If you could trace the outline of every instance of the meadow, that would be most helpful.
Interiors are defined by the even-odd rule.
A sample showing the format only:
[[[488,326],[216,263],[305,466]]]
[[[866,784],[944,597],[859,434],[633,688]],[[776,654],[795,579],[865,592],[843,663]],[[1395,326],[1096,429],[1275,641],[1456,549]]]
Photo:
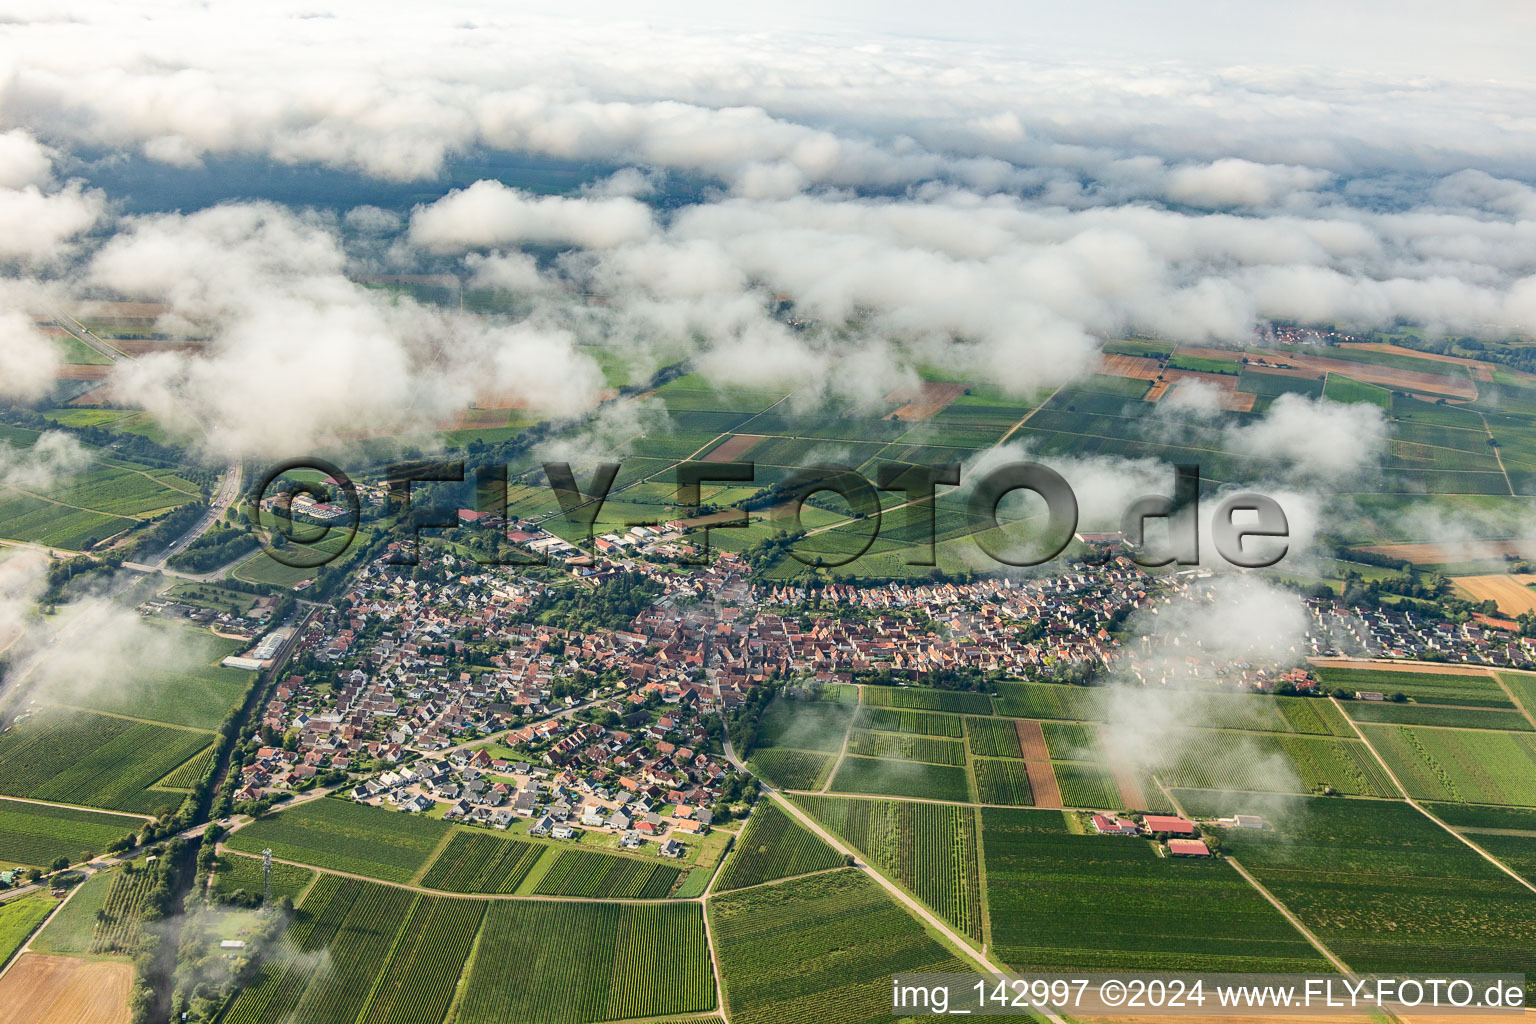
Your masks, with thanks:
[[[46,954],[85,955],[90,952],[99,914],[104,911],[114,883],[114,874],[110,872],[99,872],[86,880],[34,938],[31,947],[32,951]]]
[[[1536,735],[1402,726],[1364,726],[1369,739],[1404,787],[1416,799],[1536,806]]]
[[[795,796],[794,801],[824,827],[862,853],[869,862],[891,876],[961,932],[981,941],[981,904],[975,812],[972,808],[900,801],[864,800],[819,796]]]
[[[48,866],[56,857],[65,856],[75,863],[84,851],[102,853],[110,843],[136,832],[143,823],[141,819],[91,811],[57,807],[0,799],[0,862],[42,867]]]
[[[966,770],[962,767],[927,764],[919,762],[854,756],[850,754],[844,758],[833,779],[830,789],[848,793],[911,797],[962,802],[971,800]]]
[[[716,892],[743,888],[765,882],[833,868],[843,864],[843,857],[786,813],[770,798],[758,803],[715,885]]]
[[[46,892],[39,892],[7,901],[0,905],[0,966],[6,965],[36,928],[57,907],[57,900]]]
[[[1328,971],[1327,964],[1289,923],[1235,872],[1219,861],[1161,858],[1144,838],[1072,835],[1061,812],[987,808],[982,811],[982,833],[987,869],[987,891],[993,954],[1018,971]]]
[[[287,810],[276,811],[231,834],[224,845],[239,852],[258,854],[270,846],[275,858],[402,883],[409,882],[426,863],[451,827],[439,820],[383,809],[336,798],[321,798]]]
[[[961,972],[970,969],[927,934],[920,924],[890,900],[878,884],[859,871],[849,869],[726,894],[711,900],[708,911],[727,1000],[734,1024],[870,1024],[890,1020],[890,975],[894,972]]]

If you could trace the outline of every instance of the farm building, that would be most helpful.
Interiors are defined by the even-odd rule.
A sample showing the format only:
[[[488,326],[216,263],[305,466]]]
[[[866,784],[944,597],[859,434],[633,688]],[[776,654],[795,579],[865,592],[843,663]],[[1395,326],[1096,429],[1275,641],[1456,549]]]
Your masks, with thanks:
[[[1216,821],[1218,825],[1228,828],[1239,828],[1260,829],[1264,828],[1264,821],[1262,817],[1257,815],[1250,815],[1238,814],[1228,818],[1221,818]]]
[[[1144,820],[1147,830],[1152,833],[1168,833],[1178,835],[1195,835],[1195,826],[1193,822],[1182,817],[1157,815],[1147,815]]]
[[[1170,839],[1168,843],[1169,854],[1177,856],[1210,856],[1210,851],[1204,842],[1200,840],[1182,839]]]
[[[1376,701],[1374,702],[1386,701],[1385,693],[1373,691],[1356,691],[1355,695],[1356,699],[1364,701]]]
[[[1127,819],[1107,816],[1102,814],[1093,814],[1092,822],[1096,830],[1101,834],[1134,835],[1139,834],[1139,827],[1134,821]]]

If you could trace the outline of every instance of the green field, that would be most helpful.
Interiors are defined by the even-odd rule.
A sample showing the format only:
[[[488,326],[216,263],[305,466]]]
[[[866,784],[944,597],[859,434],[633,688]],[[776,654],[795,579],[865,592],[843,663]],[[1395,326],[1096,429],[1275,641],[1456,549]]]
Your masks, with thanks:
[[[1399,726],[1364,726],[1369,739],[1412,797],[1433,800],[1536,806],[1536,735]]]
[[[716,892],[738,889],[768,881],[834,868],[843,864],[843,857],[786,813],[772,799],[763,799],[758,804],[715,885]]]
[[[1021,757],[1022,753],[1017,728],[1013,721],[990,718],[972,718],[964,719],[967,739],[971,753],[979,756],[994,757]]]
[[[1344,703],[1350,718],[1362,723],[1435,726],[1447,728],[1486,729],[1505,731],[1533,731],[1533,726],[1520,712],[1513,710],[1447,707],[1406,703],[1350,701]]]
[[[31,947],[33,951],[46,954],[84,955],[90,952],[99,913],[104,912],[114,881],[113,872],[100,872],[87,879],[50,920],[34,939]]]
[[[1141,838],[1072,835],[1061,811],[984,809],[982,816],[993,954],[1018,971],[1178,971],[1327,972],[1328,964],[1288,922],[1235,872],[1222,862],[1159,857],[1149,842]]]
[[[974,809],[903,801],[859,800],[820,796],[798,796],[793,799],[821,825],[858,850],[873,865],[890,875],[957,929],[981,941],[981,899]]]
[[[574,1024],[710,1010],[715,1005],[714,986],[700,905],[694,902],[648,905],[589,903],[497,902],[491,905],[456,1018],[456,1024],[505,1024],[511,1020],[531,1024]]]
[[[218,662],[247,648],[248,644],[215,636],[205,630],[152,622],[150,626],[175,641],[179,664],[175,670],[156,670],[149,678],[131,685],[97,687],[58,701],[67,705],[175,725],[215,731],[228,713],[242,702],[258,673],[223,667]]]
[[[955,766],[965,764],[965,746],[958,741],[931,737],[863,730],[854,730],[850,735],[847,748],[849,753],[863,756],[889,758]]]
[[[1385,797],[1397,795],[1396,790],[1361,741],[1299,735],[1246,733],[1204,729],[1179,731],[1166,737],[1164,760],[1152,767],[1173,787],[1224,790],[1302,793],[1322,793],[1328,786],[1340,794]]]
[[[1264,831],[1235,829],[1225,832],[1225,847],[1354,971],[1375,973],[1460,972],[1503,972],[1536,975],[1536,897],[1406,803],[1380,801],[1342,801],[1314,798],[1303,799]],[[1219,799],[1197,807],[1185,800],[1191,814],[1223,812]]]
[[[378,1024],[408,1024],[420,1020],[440,1020],[445,1016],[486,907],[485,901],[416,895],[410,891],[322,874],[305,898],[282,940],[265,960],[256,979],[244,986],[224,1017],[223,1024],[278,1024],[295,1019],[311,1024],[348,1024],[360,1020]]]
[[[788,747],[806,750],[836,753],[841,749],[844,735],[854,714],[854,708],[837,702],[799,701],[787,699],[781,696],[770,705],[759,726],[754,749],[766,747]]]
[[[1528,881],[1536,885],[1536,835],[1513,835],[1474,834],[1468,837]]]
[[[137,831],[143,823],[141,819],[83,810],[39,805],[10,800],[0,800],[0,862],[42,867],[49,866],[56,857],[64,856],[75,862],[80,860],[82,852],[102,853],[109,844]]]
[[[1094,721],[1103,719],[1103,692],[1095,689],[1058,684],[1022,682],[1003,682],[998,684],[997,710],[999,714],[1014,717],[1079,721]]]
[[[324,798],[266,816],[232,834],[224,843],[235,851],[258,854],[270,846],[275,858],[402,883],[408,882],[426,863],[451,826],[440,821],[331,798]]]
[[[434,860],[421,882],[422,886],[456,893],[513,894],[540,858],[550,847],[511,838],[505,838],[479,832],[458,831]]]
[[[260,859],[228,852],[220,854],[212,881],[212,891],[226,897],[242,890],[255,897],[260,897],[265,889]],[[284,896],[297,900],[318,874],[310,869],[293,865],[273,862],[271,874],[271,893],[274,901]]]
[[[1492,677],[1484,675],[1443,674],[1385,670],[1332,668],[1324,666],[1314,669],[1327,686],[1355,691],[1373,691],[1391,694],[1400,692],[1420,703],[1499,708],[1514,707],[1507,695]]]
[[[106,902],[97,917],[89,951],[93,954],[118,953],[133,953],[142,942],[141,925],[143,912],[159,880],[159,871],[146,869],[144,861],[114,869],[110,873],[112,882]]]
[[[785,789],[817,789],[826,781],[826,777],[836,759],[834,754],[808,752],[786,748],[767,748],[753,750],[748,762],[752,771],[773,785]]]
[[[1122,804],[1120,791],[1112,771],[1107,767],[1097,764],[1057,761],[1052,764],[1064,806],[1105,810],[1119,808]]]
[[[971,969],[928,935],[919,923],[891,901],[877,883],[855,869],[813,876],[723,895],[709,902],[711,926],[732,1021],[738,1024],[869,1024],[890,1020],[890,975],[894,972],[961,972]]]
[[[6,964],[43,920],[54,911],[58,901],[47,892],[39,892],[10,900],[0,905],[0,965]]]
[[[1032,806],[1034,801],[1026,766],[1022,761],[985,758],[977,758],[972,763],[979,803],[1015,806]]]
[[[584,850],[562,850],[534,889],[537,895],[625,899],[662,899],[670,894],[682,872],[670,863],[643,860]]]
[[[864,706],[858,710],[854,723],[855,727],[883,731],[958,738],[963,735],[962,719],[952,715],[927,713],[911,710]]]
[[[992,715],[991,699],[985,694],[957,691],[895,687],[866,686],[863,691],[864,703],[877,707],[889,707],[977,715]]]
[[[1536,808],[1526,808],[1448,803],[1424,802],[1423,806],[1450,825],[1459,828],[1519,830],[1536,832]]]
[[[1391,393],[1388,389],[1358,381],[1331,371],[1327,376],[1322,395],[1328,400],[1340,402],[1358,402],[1376,405],[1384,409],[1389,408],[1391,401]]]
[[[1046,721],[1041,726],[1049,755],[1054,760],[1084,761],[1101,759],[1100,726],[1070,722]]]
[[[183,799],[182,793],[156,792],[150,788],[213,741],[212,733],[146,723],[96,713],[44,708],[0,738],[0,793],[33,799],[149,814],[175,809]]]
[[[831,788],[840,792],[909,797],[962,802],[970,800],[965,768],[879,758],[849,756],[845,757],[832,782]]]

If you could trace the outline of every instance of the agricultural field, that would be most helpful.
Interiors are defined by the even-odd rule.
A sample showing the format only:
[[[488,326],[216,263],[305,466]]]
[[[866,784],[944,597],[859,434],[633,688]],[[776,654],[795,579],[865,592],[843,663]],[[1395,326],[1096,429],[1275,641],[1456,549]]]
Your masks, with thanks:
[[[1391,393],[1387,389],[1355,380],[1337,373],[1330,373],[1324,385],[1323,396],[1328,400],[1345,403],[1358,402],[1376,405],[1384,409],[1389,407],[1391,400]]]
[[[1446,823],[1458,829],[1498,829],[1536,832],[1536,808],[1526,808],[1429,802],[1425,801],[1422,805]]]
[[[423,887],[458,893],[513,894],[538,860],[550,847],[516,839],[500,837],[478,832],[456,831],[449,843],[438,855],[421,881]]]
[[[848,753],[863,756],[916,761],[953,766],[966,764],[965,747],[959,741],[930,737],[860,730],[855,730],[850,735],[847,748]]]
[[[714,986],[700,903],[647,904],[504,902],[491,903],[455,1020],[457,1024],[504,1024],[510,1020],[532,1024],[569,1024],[706,1011],[715,1006]],[[517,956],[497,955],[502,951],[516,949]]]
[[[836,753],[842,748],[844,735],[854,715],[854,708],[840,703],[830,702],[788,700],[780,696],[774,700],[760,723],[754,749],[766,747],[787,747],[805,750]]]
[[[975,814],[973,808],[898,801],[844,799],[821,796],[798,796],[793,799],[821,825],[861,852],[870,863],[890,875],[958,930],[981,941],[981,906]]]
[[[962,802],[971,800],[966,770],[962,767],[927,764],[919,762],[852,756],[846,756],[834,777],[830,788],[839,792],[908,797]]]
[[[214,747],[211,743],[208,747],[196,754],[158,782],[154,788],[160,789],[190,791],[202,777],[213,762]]]
[[[50,893],[43,891],[12,899],[0,905],[0,965],[7,964],[32,933],[54,910],[58,902]]]
[[[992,715],[991,699],[985,694],[956,691],[894,687],[866,686],[863,691],[864,703],[871,706],[934,711],[974,715]]]
[[[289,929],[263,964],[257,978],[243,988],[223,1019],[226,1024],[273,1024],[292,1019],[314,1024],[338,1024],[355,1021],[368,1007],[370,994],[383,971],[383,952],[393,949],[404,922],[411,916],[418,901],[450,902],[450,898],[421,897],[410,891],[322,874],[299,908]],[[480,902],[452,900],[457,910],[474,916],[469,926],[460,930],[458,950],[446,944],[433,951],[431,964],[403,963],[401,971],[419,976],[410,980],[437,989],[436,1005],[424,1000],[417,1008],[425,1019],[437,1019],[445,1012],[483,906]],[[322,955],[328,970],[316,971],[313,964]],[[453,979],[444,986],[442,974]]]
[[[716,883],[715,891],[726,891],[759,884],[763,882],[834,868],[843,864],[843,857],[786,813],[772,799],[763,799],[757,805]]]
[[[869,1024],[890,1020],[890,975],[894,972],[958,972],[972,969],[936,942],[870,878],[855,869],[808,877],[723,895],[709,902],[712,932],[732,1019],[737,1024]]]
[[[143,823],[142,819],[99,812],[41,805],[9,800],[0,800],[0,862],[46,868],[56,857],[64,856],[75,862],[85,850],[100,854],[111,843],[137,831]]]
[[[1352,701],[1343,703],[1350,718],[1359,723],[1436,726],[1446,728],[1481,729],[1530,732],[1535,728],[1523,714],[1514,710],[1450,707],[1405,703]]]
[[[662,899],[670,894],[683,872],[669,862],[623,857],[588,850],[562,850],[534,889],[537,895],[622,899]]]
[[[1015,806],[1031,806],[1035,802],[1029,780],[1028,767],[1025,762],[1007,759],[977,758],[972,763],[979,803]]]
[[[1089,724],[1047,721],[1040,724],[1049,757],[1055,760],[1080,761],[1094,761],[1101,760],[1100,727]]]
[[[1328,964],[1282,916],[1226,864],[1219,861],[1161,858],[1149,842],[1140,838],[1072,835],[1061,811],[987,809],[981,812],[993,954],[1020,972],[1070,970],[1327,972]]]
[[[141,940],[140,925],[143,910],[159,879],[158,871],[147,869],[143,860],[130,865],[125,865],[110,872],[112,881],[106,902],[97,917],[89,950],[90,954],[117,953],[131,953]]]
[[[1090,721],[1103,720],[1103,692],[1098,690],[1062,684],[1022,682],[1002,682],[997,684],[999,696],[996,701],[998,714],[1012,717],[1077,721]]]
[[[419,896],[403,925],[359,1019],[364,1024],[411,1024],[423,1020],[434,1020],[449,1007],[463,964],[468,957],[487,907],[484,902]]]
[[[1122,804],[1121,796],[1113,771],[1104,765],[1087,763],[1058,761],[1052,763],[1063,806],[1107,810],[1120,808]]]
[[[1497,708],[1510,708],[1514,705],[1492,676],[1481,672],[1456,674],[1315,666],[1315,670],[1326,686],[1351,690],[1383,692],[1389,695],[1399,692],[1420,703]]]
[[[1245,733],[1203,729],[1181,731],[1168,737],[1162,762],[1151,767],[1173,787],[1184,788],[1272,792],[1321,793],[1328,787],[1341,794],[1382,797],[1397,796],[1396,789],[1361,741],[1299,735]]]
[[[58,697],[58,703],[80,708],[210,731],[217,729],[228,713],[242,702],[256,678],[257,673],[220,666],[222,660],[245,649],[249,644],[218,637],[204,630],[152,621],[148,624],[176,645],[175,668],[160,667],[151,677],[135,685],[104,687]]]
[[[823,785],[829,772],[836,759],[834,754],[808,752],[786,748],[765,748],[754,750],[748,760],[751,770],[762,777],[772,785],[785,789],[816,789]]]
[[[1013,721],[1004,719],[971,717],[964,719],[967,740],[971,754],[988,757],[1023,757],[1017,726]]]
[[[30,952],[21,957],[0,981],[0,1021],[4,1024],[74,1024],[87,1021],[91,1024],[130,1024],[129,999],[135,973],[129,963],[46,955]]]
[[[155,791],[152,787],[212,741],[212,733],[142,722],[96,713],[45,707],[0,739],[0,794],[152,815],[180,805],[184,794]]]
[[[231,850],[256,854],[270,847],[275,858],[402,883],[409,882],[426,863],[451,828],[441,821],[377,808],[340,799],[324,798],[271,814],[233,833],[224,842]]]
[[[1536,735],[1402,726],[1364,726],[1368,738],[1412,797],[1438,801],[1536,806]]]
[[[1536,896],[1407,804],[1387,801],[1345,801],[1305,798],[1265,830],[1228,829],[1224,847],[1353,970],[1372,973],[1459,972],[1510,972],[1536,976]],[[1221,809],[1216,802],[1189,811],[1210,814]]]
[[[265,889],[260,859],[228,852],[220,852],[212,880],[211,891],[225,897],[242,891],[259,898]],[[315,879],[317,873],[310,869],[289,864],[273,862],[271,874],[271,893],[274,901],[285,896],[296,901]]]
[[[881,731],[958,738],[963,735],[962,719],[952,715],[927,713],[910,710],[863,706],[859,708],[854,721],[854,727]]]
[[[1531,714],[1536,715],[1536,675],[1521,673],[1506,672],[1498,674],[1499,678],[1508,688],[1522,707]]]
[[[1536,884],[1536,835],[1506,835],[1477,833],[1468,837],[1530,883]]]

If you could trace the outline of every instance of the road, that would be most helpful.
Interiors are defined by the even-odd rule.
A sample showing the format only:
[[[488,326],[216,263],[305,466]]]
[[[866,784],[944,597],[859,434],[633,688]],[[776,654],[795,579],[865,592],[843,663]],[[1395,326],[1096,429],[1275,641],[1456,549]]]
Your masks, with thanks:
[[[219,489],[210,501],[208,509],[195,525],[184,533],[154,559],[140,563],[124,563],[125,567],[145,572],[165,571],[166,560],[174,553],[184,549],[213,526],[233,504],[238,497],[243,479],[243,466],[236,461],[225,467]],[[178,573],[167,571],[167,575],[172,575],[201,582],[211,582],[211,578],[223,572],[224,566],[211,573],[201,574]]]
[[[80,322],[59,310],[54,310],[53,315],[56,324],[83,344],[115,363],[125,358],[125,354],[102,341]]]

